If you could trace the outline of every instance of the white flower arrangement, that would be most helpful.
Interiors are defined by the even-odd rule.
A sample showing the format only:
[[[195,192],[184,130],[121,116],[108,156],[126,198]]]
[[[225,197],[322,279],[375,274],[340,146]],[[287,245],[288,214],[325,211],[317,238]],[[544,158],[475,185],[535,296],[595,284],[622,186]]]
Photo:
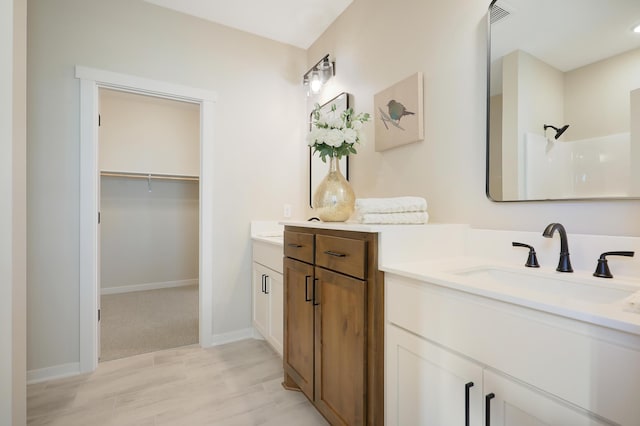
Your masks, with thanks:
[[[348,108],[340,114],[336,113],[336,104],[331,105],[331,109],[326,113],[321,113],[320,109],[320,105],[316,104],[315,108],[312,114],[313,119],[312,124],[312,128],[307,137],[308,145],[313,148],[313,153],[318,152],[323,162],[326,162],[326,157],[335,157],[339,159],[344,156],[357,153],[354,144],[363,142],[364,136],[361,131],[364,123],[369,121],[370,117],[369,113],[365,113],[355,114],[352,108]]]

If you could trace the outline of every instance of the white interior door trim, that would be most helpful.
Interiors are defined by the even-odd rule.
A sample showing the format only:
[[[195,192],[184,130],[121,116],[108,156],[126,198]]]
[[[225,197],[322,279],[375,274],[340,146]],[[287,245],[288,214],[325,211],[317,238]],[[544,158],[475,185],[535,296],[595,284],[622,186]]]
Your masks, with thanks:
[[[214,106],[217,97],[215,92],[159,81],[80,66],[75,67],[75,77],[80,79],[80,251],[79,337],[79,361],[81,373],[96,370],[98,363],[98,319],[97,315],[99,291],[98,284],[98,210],[99,206],[98,123],[98,87],[104,87],[200,104],[200,174],[199,195],[200,201],[199,230],[199,344],[204,347],[212,346],[213,339],[213,160],[214,126],[213,122]]]

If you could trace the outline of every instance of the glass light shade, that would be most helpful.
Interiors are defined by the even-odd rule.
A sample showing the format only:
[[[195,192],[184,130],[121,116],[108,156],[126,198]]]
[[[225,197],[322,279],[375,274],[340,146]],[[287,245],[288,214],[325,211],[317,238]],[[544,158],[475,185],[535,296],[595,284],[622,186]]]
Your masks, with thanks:
[[[323,84],[322,80],[318,71],[313,71],[311,76],[310,83],[310,88],[311,92],[315,94],[319,93],[320,90]]]

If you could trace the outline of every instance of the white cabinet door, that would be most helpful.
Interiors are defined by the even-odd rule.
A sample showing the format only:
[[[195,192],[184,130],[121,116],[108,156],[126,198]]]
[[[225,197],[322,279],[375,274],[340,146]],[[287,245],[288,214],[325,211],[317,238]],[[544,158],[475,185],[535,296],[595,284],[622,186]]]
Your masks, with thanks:
[[[574,408],[555,398],[487,369],[484,373],[484,394],[493,396],[484,401],[489,410],[490,422],[486,426],[602,426],[616,424],[593,418],[584,411]]]
[[[457,425],[482,426],[482,367],[468,360],[389,323],[386,328],[386,425],[391,426],[405,426],[420,425],[431,426]]]
[[[284,319],[283,306],[284,291],[283,280],[283,275],[277,272],[271,271],[268,276],[267,283],[267,288],[269,299],[269,331],[267,337],[267,339],[278,353],[282,356],[283,352],[283,323]]]
[[[252,297],[253,301],[252,314],[254,328],[266,339],[268,336],[268,323],[269,319],[268,312],[268,295],[265,291],[266,284],[266,278],[268,275],[269,270],[260,264],[253,262],[253,286]]]
[[[283,296],[284,292],[283,283],[283,275],[254,261],[253,266],[253,295],[252,310],[253,326],[273,347],[282,356],[283,348]]]

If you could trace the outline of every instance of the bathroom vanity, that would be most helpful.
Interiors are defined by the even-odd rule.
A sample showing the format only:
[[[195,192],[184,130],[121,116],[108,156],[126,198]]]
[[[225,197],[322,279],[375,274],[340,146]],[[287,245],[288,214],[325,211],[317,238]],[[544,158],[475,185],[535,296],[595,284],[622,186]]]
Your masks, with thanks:
[[[637,238],[568,235],[575,249],[575,273],[557,273],[558,241],[547,241],[538,233],[461,229],[442,239],[435,234],[430,242],[423,242],[427,252],[419,258],[380,265],[385,272],[386,303],[385,408],[387,425],[423,424],[462,425],[640,425],[640,314],[622,311],[624,298],[640,289],[636,264],[626,259],[616,263],[621,278],[610,280],[592,277],[599,251],[615,247],[633,250],[638,248]],[[536,246],[542,268],[524,268],[526,253],[511,247],[511,241],[526,240]],[[438,255],[430,245],[438,245],[438,240],[446,246]]]
[[[640,314],[623,310],[625,297],[640,290],[640,262],[637,258],[615,257],[609,261],[613,279],[593,277],[601,253],[616,250],[640,252],[640,238],[572,234],[569,226],[562,245],[558,235],[545,238],[541,232],[487,230],[452,224],[363,226],[359,224],[285,223],[284,244],[284,387],[301,390],[332,424],[443,425],[549,425],[553,426],[596,425],[640,426]],[[556,272],[561,247],[568,246],[574,273]],[[540,268],[525,267],[528,251],[511,245],[515,241],[534,246]]]

